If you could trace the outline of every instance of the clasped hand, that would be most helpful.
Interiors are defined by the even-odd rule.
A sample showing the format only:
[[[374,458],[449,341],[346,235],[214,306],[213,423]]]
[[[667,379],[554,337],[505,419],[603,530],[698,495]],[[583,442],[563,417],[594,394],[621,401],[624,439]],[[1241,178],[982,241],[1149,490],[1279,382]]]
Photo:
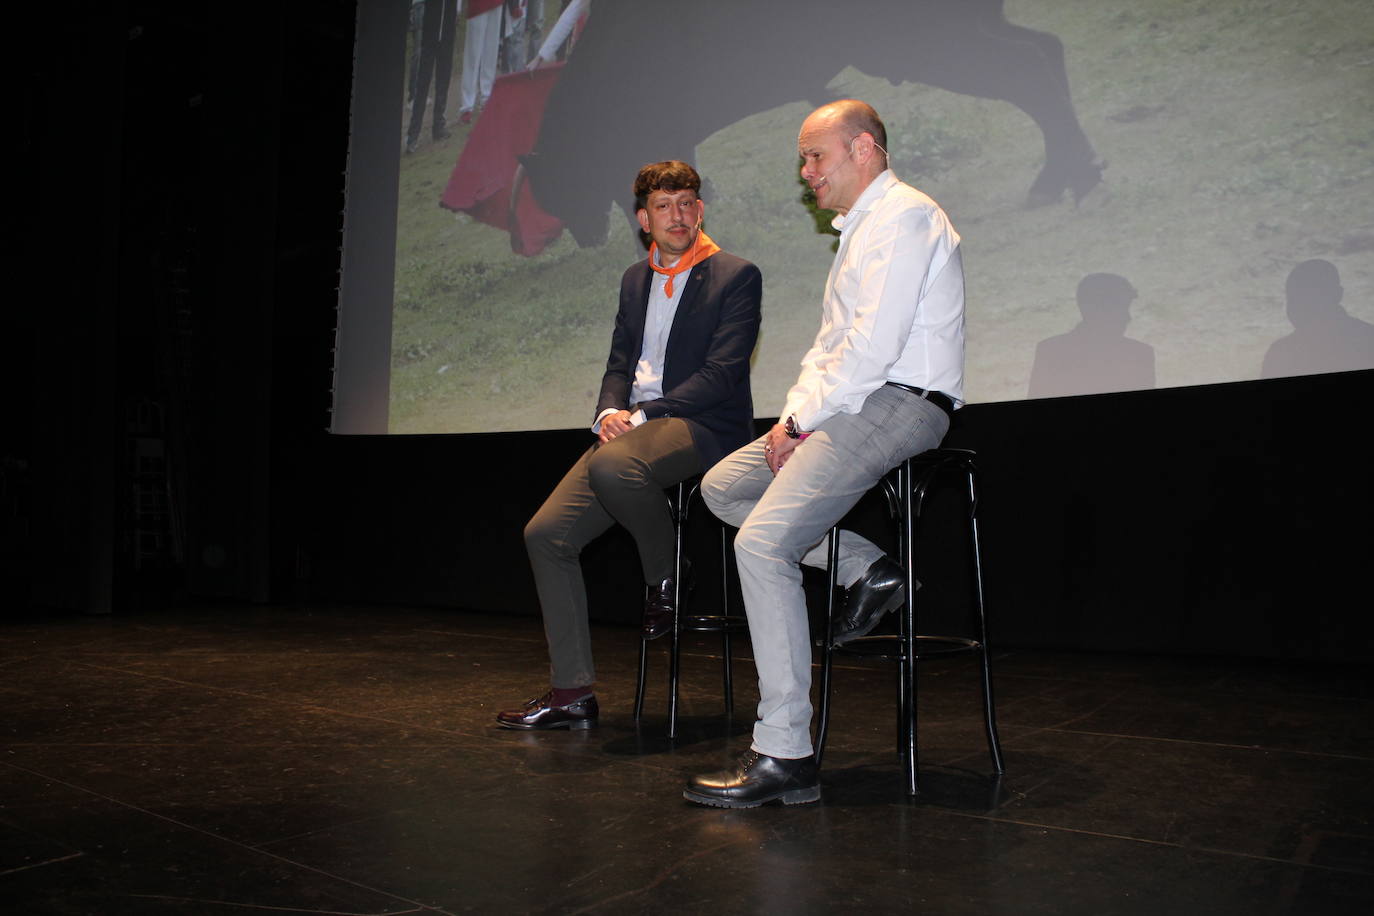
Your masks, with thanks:
[[[599,439],[603,444],[632,429],[631,412],[622,409],[613,414],[609,414],[602,418],[598,435]]]
[[[766,460],[771,471],[775,474],[779,472],[788,460],[800,441],[788,436],[783,424],[775,424],[766,435],[764,450]]]

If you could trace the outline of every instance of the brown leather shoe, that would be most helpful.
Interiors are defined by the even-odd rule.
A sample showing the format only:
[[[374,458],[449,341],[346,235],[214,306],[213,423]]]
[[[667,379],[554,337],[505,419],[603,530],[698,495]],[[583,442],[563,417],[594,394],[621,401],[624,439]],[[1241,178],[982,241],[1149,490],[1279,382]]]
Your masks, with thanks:
[[[732,769],[692,777],[684,793],[684,799],[702,805],[727,808],[753,808],[778,799],[786,805],[801,804],[818,801],[821,796],[818,771],[814,755],[796,759],[774,758],[749,750]]]
[[[645,602],[642,624],[642,636],[646,639],[655,639],[670,632],[673,626],[675,607],[674,595],[675,583],[673,577],[662,579],[659,585],[649,587]]]
[[[655,639],[672,631],[674,616],[674,580],[671,576],[664,579],[656,586],[649,586],[645,603],[642,626],[642,635],[644,639]],[[682,585],[680,591],[681,598],[684,605],[692,584],[690,560],[682,558]]]
[[[541,697],[530,700],[520,709],[502,711],[496,716],[498,724],[505,728],[525,730],[545,730],[559,728],[586,729],[596,725],[599,712],[597,701],[594,694],[564,706],[552,705],[551,693],[547,693]]]

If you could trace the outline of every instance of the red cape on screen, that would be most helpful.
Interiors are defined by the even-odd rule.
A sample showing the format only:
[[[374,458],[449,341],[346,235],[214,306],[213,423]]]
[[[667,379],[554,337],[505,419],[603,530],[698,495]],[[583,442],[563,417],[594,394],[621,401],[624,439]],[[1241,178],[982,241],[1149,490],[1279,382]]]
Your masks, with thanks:
[[[512,250],[524,256],[535,256],[562,233],[562,221],[544,211],[537,203],[527,181],[521,183],[515,206],[515,226],[511,225],[511,192],[519,155],[529,152],[535,143],[547,98],[563,67],[561,63],[526,72],[518,72],[496,78],[492,93],[467,139],[439,202],[446,208],[467,213],[482,223],[510,232]]]

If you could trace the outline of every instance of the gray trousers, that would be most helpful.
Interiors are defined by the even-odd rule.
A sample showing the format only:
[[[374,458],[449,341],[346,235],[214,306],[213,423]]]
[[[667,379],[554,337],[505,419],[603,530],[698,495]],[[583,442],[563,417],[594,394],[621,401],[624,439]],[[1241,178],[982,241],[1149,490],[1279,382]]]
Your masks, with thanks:
[[[525,527],[524,535],[543,616],[551,664],[551,686],[558,688],[589,686],[595,682],[586,593],[579,557],[584,546],[618,522],[632,534],[638,548],[645,582],[656,585],[673,573],[675,536],[665,489],[703,471],[703,459],[694,445],[687,421],[679,418],[663,418],[648,421],[605,444],[595,443],[574,464]]]
[[[828,562],[824,536],[886,472],[906,458],[937,446],[948,430],[949,418],[936,406],[910,392],[885,386],[869,394],[859,414],[839,414],[826,421],[795,449],[781,471],[775,477],[766,465],[761,438],[726,457],[706,474],[701,490],[706,503],[721,520],[739,528],[735,549],[759,682],[760,699],[752,746],[759,753],[780,758],[798,758],[811,755],[811,642],[800,564],[824,568]],[[848,588],[883,554],[873,543],[846,530],[840,536],[838,580]]]

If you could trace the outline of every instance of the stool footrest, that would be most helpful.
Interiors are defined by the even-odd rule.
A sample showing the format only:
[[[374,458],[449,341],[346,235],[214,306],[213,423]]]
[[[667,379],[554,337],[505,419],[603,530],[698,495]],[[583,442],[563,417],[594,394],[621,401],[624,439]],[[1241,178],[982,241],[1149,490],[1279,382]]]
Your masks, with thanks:
[[[984,647],[982,643],[972,638],[924,635],[916,635],[917,648],[916,659],[984,651]]]
[[[897,635],[871,635],[858,638],[842,646],[832,646],[831,652],[859,656],[889,659],[900,659],[905,657],[904,639]],[[983,651],[982,643],[970,638],[947,636],[917,635],[916,640],[918,648],[915,656],[916,660]]]
[[[679,631],[688,632],[741,632],[747,630],[748,624],[746,617],[733,615],[688,615],[679,618]]]

